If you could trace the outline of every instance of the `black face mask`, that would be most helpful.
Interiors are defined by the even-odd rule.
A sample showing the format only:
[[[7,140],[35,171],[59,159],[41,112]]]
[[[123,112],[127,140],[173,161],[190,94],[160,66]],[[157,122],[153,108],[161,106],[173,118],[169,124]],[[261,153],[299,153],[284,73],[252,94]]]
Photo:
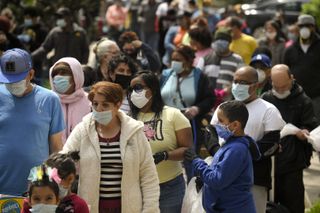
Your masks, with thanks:
[[[131,76],[123,75],[116,74],[116,76],[114,82],[115,83],[119,84],[123,89],[127,89],[128,88],[132,77]]]

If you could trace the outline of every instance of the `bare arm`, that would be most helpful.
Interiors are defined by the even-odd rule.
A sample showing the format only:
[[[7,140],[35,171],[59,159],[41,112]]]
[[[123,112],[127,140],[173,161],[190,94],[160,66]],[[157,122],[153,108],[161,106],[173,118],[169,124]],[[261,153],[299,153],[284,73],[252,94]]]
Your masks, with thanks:
[[[49,135],[50,147],[50,154],[53,153],[61,151],[63,146],[62,140],[62,136],[63,132],[59,132],[55,134],[54,134],[50,136]]]
[[[177,140],[178,148],[172,151],[168,152],[168,158],[167,160],[179,161],[184,159],[184,153],[188,148],[192,147],[192,143],[193,139],[192,131],[191,127],[187,127],[189,128],[186,128],[176,131],[176,136]]]

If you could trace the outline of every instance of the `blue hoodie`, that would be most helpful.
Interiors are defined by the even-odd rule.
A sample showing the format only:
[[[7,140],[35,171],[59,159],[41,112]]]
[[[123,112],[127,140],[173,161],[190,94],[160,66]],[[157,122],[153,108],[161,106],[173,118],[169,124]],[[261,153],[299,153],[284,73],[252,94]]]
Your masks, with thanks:
[[[253,184],[253,172],[252,159],[249,147],[250,141],[245,137],[233,137],[228,140],[228,142],[221,147],[214,156],[212,164],[209,167],[204,161],[199,158],[193,159],[192,164],[196,173],[199,174],[204,183],[203,190],[203,206],[207,213],[254,213],[256,212],[252,194],[250,190]]]

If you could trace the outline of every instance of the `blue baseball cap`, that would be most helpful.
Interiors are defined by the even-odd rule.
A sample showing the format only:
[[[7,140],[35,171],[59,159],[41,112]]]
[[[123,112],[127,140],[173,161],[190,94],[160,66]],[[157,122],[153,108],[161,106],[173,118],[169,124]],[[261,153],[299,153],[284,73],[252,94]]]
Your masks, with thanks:
[[[254,55],[251,59],[250,65],[252,66],[254,63],[259,62],[265,65],[266,67],[271,68],[272,66],[270,58],[267,55],[263,54],[256,54],[258,55]]]
[[[27,52],[24,50],[17,48],[13,48],[15,49],[11,49],[4,52],[0,59],[0,83],[13,83],[18,82],[24,79],[25,79],[29,72],[32,68],[32,62],[31,55]]]

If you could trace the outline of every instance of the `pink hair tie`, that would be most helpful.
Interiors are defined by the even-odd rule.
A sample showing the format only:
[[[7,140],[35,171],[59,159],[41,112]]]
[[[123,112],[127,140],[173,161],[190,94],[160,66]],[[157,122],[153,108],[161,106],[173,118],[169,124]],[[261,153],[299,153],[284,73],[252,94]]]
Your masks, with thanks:
[[[61,180],[61,179],[58,174],[58,170],[55,168],[53,168],[50,176],[52,180],[53,179],[57,184],[60,184]]]

